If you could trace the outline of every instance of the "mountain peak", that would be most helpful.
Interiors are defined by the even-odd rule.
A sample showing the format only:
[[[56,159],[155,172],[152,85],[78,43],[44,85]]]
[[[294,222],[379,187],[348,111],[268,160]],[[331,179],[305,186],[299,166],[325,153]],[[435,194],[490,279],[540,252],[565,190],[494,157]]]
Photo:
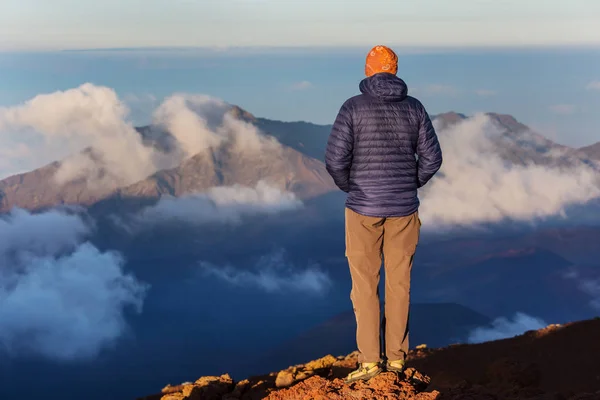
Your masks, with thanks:
[[[432,117],[435,118],[441,118],[447,120],[454,120],[459,121],[468,118],[465,114],[460,113],[453,111],[448,111],[450,112],[441,113],[434,116]]]
[[[254,115],[238,106],[234,105],[229,109],[228,114],[230,115],[237,119],[250,123],[254,123],[258,120],[257,119]]]
[[[452,111],[448,112],[439,114],[432,116],[432,120],[439,124],[439,129],[447,129],[447,128],[455,125],[468,118],[466,115]]]
[[[512,115],[489,112],[484,114],[486,115],[498,124],[512,132],[518,133],[530,130],[527,126],[521,123]],[[452,111],[435,115],[431,118],[439,122],[442,130],[456,124],[468,118],[468,116],[464,114]]]
[[[511,115],[505,114],[501,114],[489,112],[485,114],[498,123],[502,126],[514,132],[522,132],[530,130],[527,126],[519,122],[516,118]]]

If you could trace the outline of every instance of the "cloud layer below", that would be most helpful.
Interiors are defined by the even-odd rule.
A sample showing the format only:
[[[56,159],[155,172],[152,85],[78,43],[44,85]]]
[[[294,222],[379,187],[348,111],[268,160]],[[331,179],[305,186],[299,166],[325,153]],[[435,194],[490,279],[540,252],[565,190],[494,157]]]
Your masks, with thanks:
[[[261,258],[252,269],[239,269],[230,265],[218,266],[204,262],[200,266],[203,274],[208,277],[214,277],[234,286],[256,289],[271,293],[299,292],[316,295],[324,294],[332,284],[329,276],[316,265],[311,265],[303,269],[297,267],[287,260],[283,251],[276,251]]]
[[[293,193],[285,191],[271,185],[264,181],[260,181],[255,187],[250,187],[238,185],[210,188],[207,192],[180,197],[163,196],[156,205],[144,209],[136,218],[136,222],[140,224],[157,223],[176,221],[180,223],[189,223],[198,224],[219,222],[232,223],[239,223],[243,217],[261,214],[273,214],[296,209],[302,207],[302,203]]]
[[[102,252],[82,239],[89,233],[89,227],[78,217],[57,210],[35,215],[17,209],[0,219],[0,350],[12,356],[28,355],[45,357],[62,361],[79,360],[93,358],[103,349],[112,345],[128,330],[124,315],[126,308],[140,313],[147,286],[123,271],[124,259],[116,252]]]

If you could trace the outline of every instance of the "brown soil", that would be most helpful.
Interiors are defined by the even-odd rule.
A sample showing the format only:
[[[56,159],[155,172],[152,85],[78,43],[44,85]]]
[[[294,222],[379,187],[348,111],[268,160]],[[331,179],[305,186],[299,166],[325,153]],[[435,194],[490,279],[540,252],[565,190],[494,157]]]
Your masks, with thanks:
[[[160,394],[143,398],[138,400],[256,400],[260,399],[277,400],[389,400],[393,399],[408,400],[476,400],[480,399],[499,400],[523,399],[538,400],[600,400],[600,319],[561,326],[551,326],[540,331],[530,332],[516,338],[474,345],[456,345],[441,349],[421,348],[412,352],[409,357],[408,369],[402,374],[384,372],[367,382],[358,382],[348,385],[344,384],[343,377],[357,366],[357,353],[338,358],[330,356],[302,365],[298,365],[279,372],[234,383],[228,375],[217,377],[204,377],[195,382],[177,386],[166,386]]]

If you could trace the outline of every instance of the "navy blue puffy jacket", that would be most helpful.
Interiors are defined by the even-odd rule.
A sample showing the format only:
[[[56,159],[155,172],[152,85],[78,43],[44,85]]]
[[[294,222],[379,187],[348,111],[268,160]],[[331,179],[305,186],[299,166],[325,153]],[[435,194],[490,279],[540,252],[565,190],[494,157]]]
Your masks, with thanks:
[[[419,204],[417,189],[426,184],[440,168],[442,163],[442,153],[435,130],[423,105],[416,99],[407,95],[407,86],[403,80],[389,73],[378,73],[361,81],[360,88],[362,94],[351,98],[343,104],[335,121],[328,141],[325,160],[327,169],[337,186],[348,194],[346,206],[357,213],[368,216],[388,217],[409,215],[418,210]]]

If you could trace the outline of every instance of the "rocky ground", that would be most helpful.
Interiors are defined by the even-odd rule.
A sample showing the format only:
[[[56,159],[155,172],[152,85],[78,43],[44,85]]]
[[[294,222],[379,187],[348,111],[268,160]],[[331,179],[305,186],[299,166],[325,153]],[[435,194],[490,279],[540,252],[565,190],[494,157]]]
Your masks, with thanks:
[[[529,332],[516,338],[474,345],[457,345],[442,349],[428,349],[423,346],[409,354],[409,367],[403,374],[383,373],[367,382],[357,382],[349,385],[343,384],[343,377],[357,365],[357,353],[342,357],[328,356],[306,364],[294,366],[279,372],[235,382],[228,375],[201,378],[195,382],[165,387],[161,393],[137,400],[310,400],[342,399],[369,400],[399,399],[430,400],[478,399],[493,400],[526,399],[535,400],[600,400],[600,319],[562,326],[554,325],[540,331]]]

